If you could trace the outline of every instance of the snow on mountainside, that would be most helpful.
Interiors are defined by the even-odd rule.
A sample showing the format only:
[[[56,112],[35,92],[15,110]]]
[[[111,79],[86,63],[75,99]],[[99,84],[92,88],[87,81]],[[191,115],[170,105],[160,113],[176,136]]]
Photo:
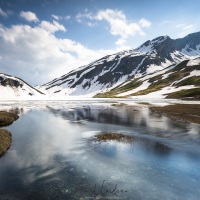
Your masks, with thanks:
[[[43,92],[52,96],[66,97],[69,96],[87,96],[92,97],[98,93],[108,91],[111,89],[116,87],[125,81],[130,80],[134,78],[140,77],[163,70],[171,66],[174,66],[181,62],[185,60],[192,60],[196,58],[200,55],[200,32],[189,35],[183,38],[174,40],[167,36],[162,36],[146,42],[137,48],[132,50],[124,51],[111,55],[106,56],[96,61],[72,71],[65,75],[41,86],[39,89],[43,91]]]
[[[200,100],[200,32],[189,35],[183,38],[174,40],[167,36],[162,36],[146,42],[137,48],[106,56],[87,65],[79,68],[36,88],[31,86],[20,78],[4,74],[0,74],[0,100],[53,99],[67,99],[71,96],[72,98],[77,97],[132,97],[145,97],[162,98],[167,97],[169,98],[192,97]]]
[[[39,99],[46,95],[44,95],[44,94],[21,79],[16,77],[0,73],[0,100],[14,100],[18,99],[22,100],[27,99]]]
[[[106,92],[101,92],[94,97],[117,97],[142,98],[169,98],[196,99],[200,99],[200,56],[198,59],[190,60],[186,60],[176,65],[171,66],[157,72],[151,74],[147,74],[140,77],[131,79],[116,87]]]

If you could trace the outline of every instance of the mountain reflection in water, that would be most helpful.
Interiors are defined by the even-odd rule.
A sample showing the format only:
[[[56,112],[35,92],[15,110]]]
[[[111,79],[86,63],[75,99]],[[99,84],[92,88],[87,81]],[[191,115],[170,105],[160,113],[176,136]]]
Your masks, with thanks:
[[[17,103],[0,105],[1,110],[11,111],[19,114],[21,118],[7,129],[13,133],[13,143],[7,154],[0,159],[0,199],[83,199],[94,198],[100,195],[105,199],[113,198],[118,199],[198,199],[200,191],[200,153],[199,149],[200,133],[200,125],[189,123],[176,122],[166,117],[150,112],[149,107],[145,105],[115,107],[108,103],[91,102],[57,102],[41,103],[32,102],[29,104],[23,104]],[[92,140],[93,136],[105,132],[113,132],[125,134],[134,138],[133,143],[126,143],[115,141],[100,142]],[[123,192],[116,192],[119,190]]]

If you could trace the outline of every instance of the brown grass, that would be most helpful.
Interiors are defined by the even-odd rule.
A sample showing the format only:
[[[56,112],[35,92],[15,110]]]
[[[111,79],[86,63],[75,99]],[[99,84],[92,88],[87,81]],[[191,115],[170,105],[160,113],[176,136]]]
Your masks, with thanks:
[[[2,111],[0,111],[0,127],[5,126],[7,126],[11,124],[20,117],[16,114],[8,112]]]
[[[182,121],[191,122],[200,124],[200,104],[177,104],[173,105],[169,105],[162,107],[151,107],[150,109],[153,111],[158,112],[162,114],[167,116],[168,117]]]
[[[12,142],[12,140],[11,133],[8,131],[4,129],[0,129],[0,157],[8,150]]]
[[[127,142],[129,143],[134,141],[134,138],[130,136],[124,135],[124,134],[109,132],[111,133],[103,133],[95,136],[95,138],[99,141],[107,141],[111,140],[120,141]]]

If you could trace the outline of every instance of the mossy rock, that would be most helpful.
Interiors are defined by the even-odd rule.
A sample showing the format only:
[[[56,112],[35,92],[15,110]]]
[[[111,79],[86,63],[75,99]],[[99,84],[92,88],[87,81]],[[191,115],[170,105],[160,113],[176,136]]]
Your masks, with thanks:
[[[4,129],[0,129],[0,157],[8,150],[12,142],[12,140],[11,133],[8,131]]]
[[[112,140],[125,142],[130,143],[134,142],[134,138],[130,136],[118,133],[110,132],[108,133],[103,133],[95,136],[95,138],[99,141],[110,141]]]
[[[11,124],[20,117],[16,114],[8,112],[2,111],[0,111],[0,127],[5,126],[7,126]]]

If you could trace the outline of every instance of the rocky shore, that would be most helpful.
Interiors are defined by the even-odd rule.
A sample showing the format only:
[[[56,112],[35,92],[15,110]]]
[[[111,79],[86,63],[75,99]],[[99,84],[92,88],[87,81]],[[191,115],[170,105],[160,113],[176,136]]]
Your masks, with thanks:
[[[9,149],[12,142],[12,137],[10,132],[6,130],[1,128],[2,127],[10,125],[16,120],[20,117],[19,116],[13,113],[2,111],[0,111],[0,157]]]

